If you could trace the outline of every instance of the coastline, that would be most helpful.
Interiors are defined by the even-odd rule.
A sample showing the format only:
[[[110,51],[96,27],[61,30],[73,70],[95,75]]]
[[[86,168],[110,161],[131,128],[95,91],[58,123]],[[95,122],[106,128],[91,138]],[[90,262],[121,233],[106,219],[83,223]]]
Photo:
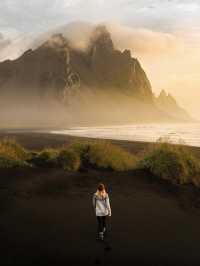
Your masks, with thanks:
[[[40,150],[44,148],[58,148],[64,145],[67,145],[71,143],[76,141],[89,140],[93,141],[98,140],[108,141],[112,143],[120,146],[132,153],[138,153],[142,151],[152,145],[156,145],[156,142],[137,141],[127,140],[106,139],[98,138],[82,137],[69,135],[60,133],[58,134],[42,132],[29,132],[25,130],[24,132],[20,131],[20,132],[13,131],[13,132],[5,130],[0,130],[0,139],[5,138],[13,138],[23,146],[29,149],[36,150]],[[190,151],[195,154],[200,159],[200,147],[196,146],[183,145]]]
[[[54,134],[55,136],[62,135],[77,137],[95,138],[109,140],[127,141],[134,142],[151,142],[155,143],[159,140],[165,140],[175,144],[179,144],[194,147],[200,147],[200,123],[190,123],[189,125],[184,123],[179,123],[175,124],[169,123],[162,124],[154,123],[149,124],[136,124],[111,125],[85,127],[69,127],[64,129],[54,128],[25,128],[19,129],[15,128],[11,129],[1,129],[0,132],[13,134],[26,133],[28,134],[32,132],[33,133]]]

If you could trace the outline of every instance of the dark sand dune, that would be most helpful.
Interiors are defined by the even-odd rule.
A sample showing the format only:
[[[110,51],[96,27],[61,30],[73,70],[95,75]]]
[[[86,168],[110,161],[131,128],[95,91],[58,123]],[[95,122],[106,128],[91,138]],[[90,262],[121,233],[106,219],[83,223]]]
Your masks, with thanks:
[[[194,196],[194,189],[174,187],[168,184],[155,182],[143,172],[138,171],[126,173],[119,173],[94,171],[75,173],[68,173],[61,170],[43,169],[29,169],[25,170],[0,170],[0,237],[1,241],[0,258],[0,265],[4,266],[11,265],[60,265],[157,265],[161,266],[168,265],[200,265],[199,243],[200,239],[200,209],[196,208],[200,199]],[[91,203],[92,194],[96,188],[96,184],[101,180],[108,186],[113,214],[108,223],[108,235],[105,243],[96,241],[96,222]],[[21,134],[21,142],[29,144],[33,148],[39,148],[39,144],[34,143],[38,136],[27,136],[22,140]],[[46,136],[46,143],[58,145],[67,137],[59,136],[54,139]],[[132,143],[132,150],[139,149],[139,144]]]

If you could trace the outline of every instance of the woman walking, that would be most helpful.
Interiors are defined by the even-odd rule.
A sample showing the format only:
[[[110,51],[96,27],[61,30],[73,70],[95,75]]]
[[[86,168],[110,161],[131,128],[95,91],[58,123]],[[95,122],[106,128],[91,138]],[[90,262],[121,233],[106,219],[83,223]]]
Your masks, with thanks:
[[[94,193],[93,198],[93,205],[97,219],[98,225],[98,231],[99,239],[103,240],[104,238],[104,234],[106,231],[106,218],[107,216],[111,216],[111,210],[109,198],[108,194],[103,183],[100,183],[98,186],[96,193]]]

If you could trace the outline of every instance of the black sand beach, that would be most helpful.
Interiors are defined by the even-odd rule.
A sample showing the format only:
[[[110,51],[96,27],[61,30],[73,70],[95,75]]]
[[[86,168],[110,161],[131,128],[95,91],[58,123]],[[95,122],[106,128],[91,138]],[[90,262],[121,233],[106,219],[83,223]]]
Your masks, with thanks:
[[[200,254],[199,250],[200,234],[200,192],[192,187],[178,186],[171,185],[165,182],[159,182],[144,172],[138,170],[124,173],[92,170],[76,173],[55,169],[24,169],[19,170],[0,170],[0,237],[1,241],[0,258],[0,265],[5,266],[26,265],[57,265],[152,265],[156,266],[173,265],[200,265]],[[112,209],[112,216],[108,221],[108,234],[105,242],[96,242],[96,221],[92,205],[92,195],[99,181],[103,181],[107,185]],[[57,147],[65,143],[69,143],[76,138],[61,135],[39,134],[28,133],[18,134],[9,134],[26,147],[32,149],[39,149],[45,147]],[[147,143],[119,141],[114,142],[136,153],[147,147]],[[1,133],[0,138],[7,137],[8,133]],[[199,149],[191,148],[199,155]]]

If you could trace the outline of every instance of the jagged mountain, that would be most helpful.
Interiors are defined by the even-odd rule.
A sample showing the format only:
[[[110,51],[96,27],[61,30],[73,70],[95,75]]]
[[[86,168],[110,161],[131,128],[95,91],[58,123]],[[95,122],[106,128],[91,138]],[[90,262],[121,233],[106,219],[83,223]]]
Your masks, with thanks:
[[[132,94],[144,101],[152,101],[152,94],[151,85],[145,73],[139,63],[137,59],[131,57],[131,54],[129,50],[125,50],[124,52],[119,52],[121,51],[115,49],[109,32],[103,27],[100,27],[96,29],[94,36],[91,41],[91,47],[89,48],[90,54],[90,59],[91,67],[96,77],[101,83],[104,87],[111,87],[118,88],[122,91]]]
[[[182,108],[178,105],[174,97],[169,93],[168,94],[164,91],[166,90],[162,90],[157,98],[155,98],[155,103],[157,107],[161,110],[165,112],[171,116],[183,121],[191,121],[192,119],[188,113]]]
[[[28,50],[22,56],[15,60],[8,60],[0,63],[0,96],[1,106],[6,106],[19,103],[28,106],[40,103],[48,106],[49,99],[59,102],[66,107],[66,112],[70,117],[70,121],[74,121],[79,118],[85,113],[83,120],[97,123],[105,121],[109,123],[114,123],[162,121],[176,121],[177,119],[186,120],[187,114],[180,109],[176,103],[169,99],[170,96],[165,97],[159,96],[157,101],[153,94],[150,82],[145,73],[138,60],[132,57],[129,50],[120,51],[115,48],[110,34],[104,26],[98,26],[94,31],[91,36],[87,49],[83,51],[73,48],[69,40],[61,34],[55,34],[35,50]],[[171,115],[170,108],[177,112],[178,116]],[[100,106],[101,101],[102,110],[97,110]],[[112,116],[108,115],[112,108]],[[161,103],[165,98],[165,104]],[[104,114],[100,119],[100,113]],[[119,114],[117,109],[120,109]],[[91,112],[93,116],[91,119]]]
[[[60,34],[55,35],[34,51],[29,50],[16,60],[12,61],[8,60],[0,64],[0,87],[1,93],[10,90],[16,91],[18,95],[21,91],[26,94],[35,92],[41,95],[47,94],[53,91],[59,95],[61,91],[66,89],[66,80],[68,79],[69,83],[75,81],[80,80],[80,87],[111,88],[115,88],[134,95],[142,100],[152,100],[152,93],[150,83],[145,73],[141,67],[137,59],[131,57],[130,51],[126,50],[123,53],[115,49],[109,33],[104,27],[98,27],[94,33],[87,51],[83,52],[74,49],[70,47],[70,43]]]

